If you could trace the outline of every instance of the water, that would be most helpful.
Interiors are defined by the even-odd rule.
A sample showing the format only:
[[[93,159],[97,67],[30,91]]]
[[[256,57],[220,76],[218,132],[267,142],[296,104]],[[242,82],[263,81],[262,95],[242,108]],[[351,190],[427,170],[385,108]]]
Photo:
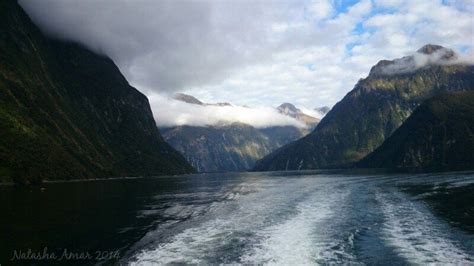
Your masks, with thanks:
[[[57,263],[75,264],[82,263],[147,265],[152,264],[196,264],[247,263],[292,265],[323,264],[468,264],[474,264],[474,172],[411,175],[403,174],[359,174],[333,171],[323,172],[290,172],[192,175],[188,176],[45,184],[41,187],[18,188],[11,186],[0,186],[0,264]],[[93,258],[27,260],[14,257],[14,251],[43,251],[46,246],[48,253],[61,254],[65,250],[75,254],[88,252]]]

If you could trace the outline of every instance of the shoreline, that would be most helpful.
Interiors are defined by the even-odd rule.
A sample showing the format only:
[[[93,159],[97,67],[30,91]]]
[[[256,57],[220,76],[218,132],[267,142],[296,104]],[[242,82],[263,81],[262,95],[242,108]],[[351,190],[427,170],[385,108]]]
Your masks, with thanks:
[[[154,178],[162,178],[177,177],[181,176],[192,175],[193,174],[184,174],[180,175],[168,175],[146,176],[135,176],[117,177],[101,178],[79,179],[72,179],[64,180],[66,179],[54,180],[44,180],[40,183],[30,184],[20,184],[12,182],[0,182],[0,186],[15,186],[15,185],[28,187],[29,186],[40,186],[44,184],[66,183],[89,182],[105,181],[124,180],[133,180],[137,179]],[[198,174],[200,173],[195,173]]]
[[[231,172],[192,173],[177,175],[138,176],[114,177],[106,178],[80,179],[58,180],[45,180],[40,183],[32,184],[19,184],[12,182],[0,182],[0,186],[19,186],[23,187],[38,186],[45,184],[68,183],[87,182],[109,181],[124,180],[132,180],[150,178],[174,178],[193,175],[224,174],[248,174],[271,173],[286,173],[291,175],[296,173],[303,174],[337,174],[360,175],[364,174],[375,175],[384,175],[409,174],[422,175],[420,174],[453,173],[460,174],[474,172],[474,169],[456,170],[435,171],[415,169],[397,169],[375,168],[342,168],[338,169],[320,169],[273,171],[253,171]]]

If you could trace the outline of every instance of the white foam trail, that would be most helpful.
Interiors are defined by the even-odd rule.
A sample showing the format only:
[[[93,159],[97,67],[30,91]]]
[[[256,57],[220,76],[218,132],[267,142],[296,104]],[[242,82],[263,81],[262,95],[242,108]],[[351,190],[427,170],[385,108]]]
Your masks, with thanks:
[[[336,212],[341,200],[345,198],[346,194],[337,193],[333,190],[321,189],[314,192],[312,196],[300,203],[297,207],[298,213],[292,218],[281,224],[277,224],[264,229],[258,233],[264,240],[260,243],[248,254],[243,255],[241,259],[243,263],[282,265],[313,265],[321,259],[330,259],[335,251],[328,251],[327,247],[332,245],[326,241],[335,241],[326,239],[324,233],[330,225],[330,218]]]
[[[422,205],[409,200],[404,196],[396,192],[389,194],[377,194],[377,199],[380,203],[385,220],[383,227],[383,231],[388,245],[393,247],[401,257],[405,258],[408,262],[416,264],[447,264],[464,265],[473,263],[465,252],[454,242],[447,237],[451,234],[448,225],[444,224],[434,216]]]
[[[313,191],[318,185],[313,178],[300,178],[296,179],[259,180],[258,183],[252,184],[252,188],[246,187],[237,187],[225,196],[226,201],[219,203],[205,216],[210,218],[202,223],[196,224],[175,235],[168,242],[162,243],[153,249],[144,251],[137,255],[130,265],[164,264],[179,263],[193,264],[208,263],[207,258],[215,256],[215,251],[227,244],[240,241],[249,241],[248,235],[256,234],[264,228],[278,222],[277,213],[282,212],[293,212],[288,217],[293,217],[294,205],[298,197]],[[322,208],[320,214],[315,207],[298,216],[300,220],[300,228],[296,227],[294,233],[302,229],[300,239],[304,240],[310,226],[310,221],[327,211]],[[305,247],[309,246],[312,242],[307,242]],[[266,188],[259,191],[258,187]],[[290,223],[287,230],[291,230]],[[289,254],[294,252],[288,249]],[[304,209],[305,205],[299,208]]]
[[[172,242],[161,244],[156,249],[142,253],[137,257],[137,261],[131,263],[131,265],[146,265],[159,263],[160,264],[184,263],[185,264],[199,264],[205,262],[206,251],[209,246],[213,246],[213,242],[224,236],[227,233],[222,229],[231,225],[229,220],[225,220],[217,219],[205,224],[207,225],[204,227],[197,227],[188,229],[174,237]]]

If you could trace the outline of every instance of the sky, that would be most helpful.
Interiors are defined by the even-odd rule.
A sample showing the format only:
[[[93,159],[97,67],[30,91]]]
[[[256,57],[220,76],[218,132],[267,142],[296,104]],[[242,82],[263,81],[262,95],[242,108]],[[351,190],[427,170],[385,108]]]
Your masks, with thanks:
[[[382,59],[393,59],[412,54],[426,43],[439,44],[453,49],[467,57],[474,57],[474,1],[470,0],[298,0],[290,1],[274,0],[134,0],[19,0],[22,6],[38,26],[46,33],[57,38],[77,41],[97,52],[111,57],[130,83],[150,98],[154,113],[168,113],[166,97],[177,92],[190,94],[206,102],[228,102],[260,108],[276,107],[284,102],[290,102],[300,107],[310,109],[322,106],[332,106],[351,90],[360,78],[366,77],[371,67]]]

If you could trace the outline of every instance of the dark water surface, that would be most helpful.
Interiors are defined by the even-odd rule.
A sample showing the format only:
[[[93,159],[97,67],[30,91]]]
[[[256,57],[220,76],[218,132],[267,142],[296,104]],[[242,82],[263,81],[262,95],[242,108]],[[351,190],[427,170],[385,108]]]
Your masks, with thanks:
[[[290,172],[192,175],[186,176],[45,184],[41,187],[28,187],[0,186],[0,264],[96,264],[132,264],[136,265],[186,263],[249,263],[294,265],[343,263],[358,264],[474,264],[474,172],[466,172],[435,174],[354,174],[334,171],[330,172]],[[29,251],[40,256],[32,259],[26,255]]]

